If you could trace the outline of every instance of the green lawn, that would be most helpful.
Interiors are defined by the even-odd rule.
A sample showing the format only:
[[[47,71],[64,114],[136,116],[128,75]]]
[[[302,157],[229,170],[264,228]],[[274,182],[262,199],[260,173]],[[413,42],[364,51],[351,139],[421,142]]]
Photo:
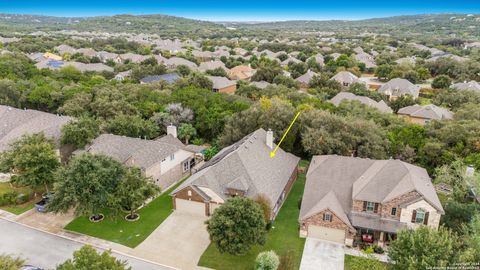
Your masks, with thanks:
[[[0,207],[0,209],[4,210],[17,215],[21,214],[33,208],[35,204],[39,199],[40,201],[40,194],[43,193],[39,191],[37,197],[36,197],[29,201],[23,204],[19,205],[8,205]],[[15,191],[19,193],[31,193],[32,189],[29,187],[19,187],[13,186],[8,182],[3,182],[1,183],[0,184],[0,196],[6,193],[11,191]]]
[[[163,193],[137,212],[140,214],[140,219],[135,222],[129,222],[124,219],[125,213],[121,213],[114,218],[109,210],[102,211],[107,216],[104,220],[98,223],[94,223],[89,221],[88,217],[79,217],[75,219],[65,227],[65,229],[118,243],[132,248],[137,246],[142,242],[171,214],[173,206],[172,199],[169,195],[182,181]]]
[[[345,260],[344,262],[345,270],[360,270],[381,269],[388,269],[388,264],[386,263],[373,260],[363,257],[358,257],[349,255],[345,255]]]
[[[299,237],[298,216],[299,218],[299,201],[303,194],[305,182],[305,174],[301,173],[298,177],[287,199],[281,209],[275,221],[271,230],[268,234],[265,246],[256,246],[252,248],[248,254],[241,256],[235,256],[227,254],[221,254],[212,243],[203,254],[199,262],[199,266],[207,267],[219,270],[224,269],[232,269],[249,270],[253,269],[255,258],[262,251],[269,250],[273,250],[280,256],[290,251],[293,255],[295,269],[299,268],[304,246],[305,239]],[[302,166],[307,165],[303,162]]]

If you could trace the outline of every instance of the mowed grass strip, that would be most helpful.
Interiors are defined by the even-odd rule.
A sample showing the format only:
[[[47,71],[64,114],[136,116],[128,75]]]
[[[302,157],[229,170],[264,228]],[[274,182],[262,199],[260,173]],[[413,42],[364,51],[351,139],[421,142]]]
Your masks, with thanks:
[[[142,243],[172,212],[173,204],[172,199],[169,195],[174,189],[180,185],[183,181],[180,182],[164,192],[148,204],[139,210],[140,218],[138,221],[132,222],[127,221],[123,218],[128,214],[122,212],[114,216],[111,210],[105,210],[101,212],[106,216],[104,220],[98,223],[94,223],[89,221],[88,217],[83,216],[75,219],[64,227],[65,229],[71,231],[111,241],[133,248]]]

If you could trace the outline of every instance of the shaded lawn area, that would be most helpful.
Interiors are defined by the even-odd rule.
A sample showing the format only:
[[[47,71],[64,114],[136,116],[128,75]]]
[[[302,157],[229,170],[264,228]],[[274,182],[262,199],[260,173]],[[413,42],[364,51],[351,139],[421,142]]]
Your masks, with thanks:
[[[368,258],[362,257],[353,256],[349,255],[345,255],[344,266],[345,266],[344,270],[362,270],[379,269],[383,269],[387,270],[388,268],[388,264],[383,262],[373,260]]]
[[[147,205],[142,208],[137,212],[140,214],[140,220],[133,222],[127,221],[123,218],[128,214],[122,212],[113,217],[112,211],[108,210],[101,211],[106,216],[103,221],[96,223],[90,222],[88,217],[83,216],[75,219],[64,227],[67,230],[72,231],[103,239],[118,243],[130,247],[135,247],[145,240],[171,213],[173,206],[172,199],[168,194],[183,182],[183,180],[177,184],[161,194]]]
[[[31,200],[22,204],[16,205],[9,205],[1,206],[0,209],[7,211],[16,215],[19,215],[33,208],[36,202],[40,200],[41,198],[41,193],[43,192],[37,191],[37,196],[35,197]],[[8,182],[3,182],[1,183],[0,184],[0,196],[6,193],[13,191],[15,191],[20,194],[29,194],[33,192],[33,190],[29,187],[17,187],[13,185],[12,185]]]
[[[293,186],[291,191],[281,209],[273,225],[267,236],[267,240],[265,246],[254,246],[246,255],[240,256],[235,256],[224,253],[224,255],[218,251],[214,244],[210,244],[206,251],[202,255],[199,262],[199,266],[207,267],[219,270],[224,269],[232,269],[249,270],[253,269],[255,259],[259,252],[270,250],[274,250],[280,257],[288,252],[293,255],[294,269],[299,268],[304,247],[305,239],[299,237],[298,216],[299,218],[299,201],[302,197],[305,183],[305,174],[301,173]],[[306,165],[305,163],[300,165]]]

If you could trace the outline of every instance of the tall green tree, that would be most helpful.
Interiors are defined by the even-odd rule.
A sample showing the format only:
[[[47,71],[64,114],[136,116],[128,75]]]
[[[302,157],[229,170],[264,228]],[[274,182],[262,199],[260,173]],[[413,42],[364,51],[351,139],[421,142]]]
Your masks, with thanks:
[[[181,124],[178,130],[178,137],[181,139],[185,140],[185,144],[188,145],[191,138],[196,136],[197,134],[196,129],[192,126],[193,125],[188,123],[184,123],[182,124]]]
[[[89,143],[94,139],[100,134],[100,129],[98,121],[92,118],[86,117],[82,117],[78,119],[70,122],[64,126],[63,125],[62,132],[61,143],[65,145],[72,145],[77,148],[82,148]]]
[[[226,252],[233,255],[241,255],[247,253],[253,245],[259,244],[262,245],[266,242],[266,226],[263,215],[263,212],[259,204],[248,198],[242,197],[236,197],[226,201],[223,205],[216,209],[210,219],[206,221],[208,231],[210,235],[210,239],[215,245],[221,253]]]
[[[427,269],[433,267],[447,267],[457,261],[458,240],[455,234],[453,234],[447,229],[441,226],[438,230],[427,226],[422,226],[415,230],[403,230],[398,233],[397,239],[391,242],[389,249],[389,258],[395,263],[391,265],[392,269],[404,270],[407,269]]]
[[[101,155],[93,155],[86,153],[75,156],[65,168],[60,168],[56,175],[55,192],[54,196],[48,205],[50,211],[64,213],[70,209],[74,208],[77,216],[83,215],[94,216],[94,218],[99,218],[100,211],[105,208],[117,208],[116,190],[125,173],[123,165],[109,157]]]
[[[106,125],[105,130],[116,135],[121,135],[131,137],[139,137],[143,138],[150,139],[157,137],[159,133],[159,128],[153,121],[149,120],[145,120],[138,116],[126,115],[119,115],[109,121]]]
[[[5,153],[2,158],[3,167],[8,169],[13,175],[12,180],[20,184],[35,187],[33,188],[45,187],[46,191],[50,190],[48,186],[54,182],[54,173],[60,164],[59,157],[56,153],[55,149],[55,145],[53,141],[45,137],[44,133],[37,133],[39,134],[25,135],[13,144],[10,150]]]
[[[111,251],[105,251],[100,254],[92,247],[86,245],[81,248],[73,253],[73,259],[69,259],[56,267],[56,270],[82,270],[86,269],[111,270],[131,270],[132,268],[128,266],[127,262],[116,259],[115,257],[111,255]]]
[[[124,210],[130,211],[129,217],[133,219],[136,215],[136,210],[145,203],[146,200],[153,197],[160,192],[160,188],[149,178],[142,176],[140,171],[136,168],[128,168],[125,175],[120,182],[116,191],[116,195],[115,197],[119,200],[118,205]]]

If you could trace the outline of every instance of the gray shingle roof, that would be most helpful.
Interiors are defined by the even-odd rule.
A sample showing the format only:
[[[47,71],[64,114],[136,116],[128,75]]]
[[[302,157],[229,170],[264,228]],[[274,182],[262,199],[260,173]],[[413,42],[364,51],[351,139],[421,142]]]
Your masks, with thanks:
[[[384,203],[401,195],[415,190],[427,201],[440,212],[443,213],[443,209],[429,177],[425,169],[397,160],[375,160],[333,155],[313,156],[308,173],[300,213],[301,221],[327,208],[331,210],[349,226],[356,226],[352,220],[345,218],[351,214],[352,201],[357,200]]]
[[[239,185],[248,190],[244,196],[252,198],[259,194],[265,194],[270,200],[273,206],[281,195],[282,192],[290,177],[297,166],[299,158],[278,148],[275,158],[270,158],[269,154],[271,150],[266,144],[266,131],[263,129],[258,129],[238,142],[221,150],[213,159],[208,162],[173,192],[173,194],[188,186],[208,187],[224,200],[228,199],[226,188]]]
[[[477,82],[472,80],[473,81],[468,82],[458,83],[452,85],[451,88],[460,90],[469,91],[473,91],[480,92],[480,83]]]
[[[309,84],[312,78],[317,75],[316,73],[310,70],[309,69],[306,73],[297,78],[296,77],[296,82],[297,81],[304,84]]]
[[[391,80],[385,84],[381,86],[378,90],[379,93],[391,96],[393,96],[397,97],[405,95],[409,95],[415,98],[418,98],[420,89],[420,87],[416,85],[405,79],[397,78]]]
[[[232,80],[230,80],[227,78],[219,76],[206,76],[208,79],[212,81],[213,85],[213,89],[221,89],[234,85],[236,85],[236,81]]]
[[[382,112],[387,113],[392,113],[393,111],[383,100],[379,102],[377,102],[374,100],[368,97],[364,96],[358,96],[352,93],[348,92],[340,92],[334,97],[328,102],[330,102],[337,106],[344,100],[354,101],[358,101],[361,103],[366,105],[377,109]]]
[[[358,82],[360,82],[359,78],[350,72],[346,71],[341,71],[339,72],[330,79],[333,80],[334,80],[340,83],[341,84],[346,83],[350,84]]]
[[[453,117],[453,113],[448,110],[444,108],[442,108],[432,104],[426,105],[420,106],[422,105],[414,104],[416,105],[409,106],[402,108],[398,111],[398,114],[408,115],[414,117],[436,120],[448,119],[452,119]]]
[[[86,148],[86,152],[94,154],[101,154],[112,157],[114,159],[122,163],[130,161],[136,166],[142,168],[148,168],[155,163],[160,162],[165,158],[184,148],[183,144],[177,139],[170,135],[168,135],[156,140],[146,140],[138,138],[134,138],[109,134],[102,134],[93,141],[90,146]]]
[[[14,108],[7,106],[0,105],[0,152],[7,150],[10,144],[22,137],[23,135],[43,132],[48,137],[53,138],[57,143],[61,136],[61,128],[73,118],[65,116],[59,116],[52,114],[34,110],[23,110]]]

